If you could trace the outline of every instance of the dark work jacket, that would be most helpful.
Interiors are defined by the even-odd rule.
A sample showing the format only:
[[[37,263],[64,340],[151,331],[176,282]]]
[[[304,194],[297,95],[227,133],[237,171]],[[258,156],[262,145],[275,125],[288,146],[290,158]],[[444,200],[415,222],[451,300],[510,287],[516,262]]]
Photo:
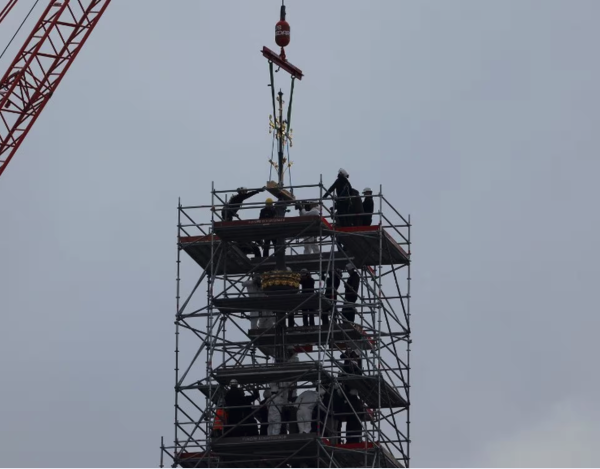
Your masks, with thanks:
[[[336,273],[332,278],[331,274],[327,275],[325,283],[326,288],[325,291],[326,298],[335,300],[337,296],[337,291],[341,283],[341,277]],[[333,288],[331,287],[333,283]]]
[[[260,189],[255,191],[249,191],[245,193],[237,193],[230,198],[229,201],[222,210],[222,216],[224,220],[232,219],[237,213],[243,202],[249,198],[259,193]]]
[[[312,293],[314,292],[315,284],[315,280],[311,277],[313,276],[301,276],[300,283],[302,290],[300,290],[304,293]]]
[[[365,196],[363,203],[364,214],[363,219],[363,226],[370,226],[372,223],[372,215],[374,211],[374,202],[372,196]]]
[[[351,194],[353,197],[351,200],[351,212],[356,214],[355,222],[355,226],[363,226],[364,210],[362,201],[360,197],[360,193],[355,189],[351,189]]]
[[[345,299],[346,301],[355,303],[358,298],[358,293],[360,286],[360,277],[358,273],[354,269],[350,274],[345,283]]]
[[[339,173],[336,180],[323,196],[323,198],[326,198],[335,190],[337,197],[348,197],[351,195],[351,191],[352,187],[348,179],[340,173]],[[350,206],[349,199],[347,199],[336,203],[341,204],[347,207]]]
[[[276,216],[276,211],[274,207],[272,206],[265,206],[265,207],[261,209],[259,217],[261,219],[266,219],[275,218]]]

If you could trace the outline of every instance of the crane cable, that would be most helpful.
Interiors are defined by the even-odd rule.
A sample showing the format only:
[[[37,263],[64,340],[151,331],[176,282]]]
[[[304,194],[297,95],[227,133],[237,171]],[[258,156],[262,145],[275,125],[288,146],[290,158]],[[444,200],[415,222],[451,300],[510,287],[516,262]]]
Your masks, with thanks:
[[[34,4],[17,30],[3,51],[0,55],[0,59],[3,59],[2,58],[18,34],[29,17],[39,2],[39,0],[36,0]]]

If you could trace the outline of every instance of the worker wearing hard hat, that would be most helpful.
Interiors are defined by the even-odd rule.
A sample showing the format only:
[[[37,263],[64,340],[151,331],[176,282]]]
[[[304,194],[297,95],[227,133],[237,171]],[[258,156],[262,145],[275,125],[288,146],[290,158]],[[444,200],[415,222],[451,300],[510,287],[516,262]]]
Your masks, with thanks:
[[[336,181],[332,185],[323,195],[323,198],[327,198],[331,193],[335,191],[335,195],[337,199],[335,202],[335,208],[337,215],[336,223],[340,226],[349,226],[351,225],[349,213],[351,215],[351,199],[350,199],[352,187],[349,181],[349,175],[347,171],[340,167]]]
[[[372,222],[372,218],[374,210],[374,203],[372,195],[372,191],[370,187],[366,187],[363,191],[364,198],[362,203],[364,212],[363,219],[363,226],[371,226]]]
[[[321,215],[318,204],[309,202],[303,203],[301,202],[296,205],[296,207],[299,211],[301,216],[311,216],[320,217]],[[308,237],[303,240],[304,248],[304,254],[319,254],[319,248],[316,242],[316,237]]]
[[[253,436],[258,434],[255,419],[251,416],[252,410],[250,406],[258,397],[258,391],[255,390],[252,396],[246,396],[243,390],[239,386],[237,379],[230,379],[230,388],[225,395],[225,401],[228,416],[227,423],[227,427],[224,433],[224,437],[230,437]]]

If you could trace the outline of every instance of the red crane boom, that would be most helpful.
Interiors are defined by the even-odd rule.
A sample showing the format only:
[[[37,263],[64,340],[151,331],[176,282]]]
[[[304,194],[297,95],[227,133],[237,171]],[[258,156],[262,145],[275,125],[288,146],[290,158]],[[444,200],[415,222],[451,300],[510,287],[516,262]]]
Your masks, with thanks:
[[[16,4],[18,0],[9,0],[5,6],[0,12],[0,23],[5,19],[12,9]]]
[[[66,0],[58,1],[50,0],[42,15],[0,82],[0,169],[1,175],[66,73],[109,4],[111,0]]]

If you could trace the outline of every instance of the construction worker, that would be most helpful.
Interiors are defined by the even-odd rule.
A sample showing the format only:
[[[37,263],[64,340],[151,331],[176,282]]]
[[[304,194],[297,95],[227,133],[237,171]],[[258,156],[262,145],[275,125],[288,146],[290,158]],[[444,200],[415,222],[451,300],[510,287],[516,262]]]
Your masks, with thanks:
[[[321,215],[318,204],[308,202],[303,204],[301,203],[296,206],[299,210],[301,216],[313,216],[320,217]],[[303,240],[304,248],[304,254],[319,254],[319,246],[318,248],[316,237],[308,237]]]
[[[243,287],[247,288],[248,296],[252,297],[261,296],[261,277],[259,273],[255,273],[252,278],[242,283]],[[258,324],[259,318],[262,314],[258,311],[252,311],[248,313],[250,320],[250,329],[258,329]]]
[[[356,389],[352,389],[346,396],[346,411],[347,415],[346,420],[346,443],[360,443],[362,434],[362,421],[364,418],[364,410],[363,405],[358,396],[358,393]]]
[[[312,276],[307,269],[301,269],[300,273],[301,275],[300,281],[301,291],[302,294],[311,295],[315,292],[315,281]],[[315,313],[308,310],[302,310],[303,320],[303,326],[315,326]]]
[[[237,217],[237,213],[239,210],[243,202],[253,196],[265,190],[264,188],[253,191],[248,191],[248,189],[244,187],[237,188],[237,193],[232,196],[222,209],[221,215],[224,221],[232,221],[234,217]]]
[[[227,422],[227,427],[224,436],[231,437],[240,437],[254,434],[252,425],[247,425],[254,423],[254,430],[256,430],[256,424],[252,417],[247,418],[252,412],[251,405],[258,397],[258,391],[255,390],[252,396],[246,396],[244,392],[240,387],[236,378],[230,381],[230,388],[225,395],[225,404],[228,409],[227,413],[228,417]]]
[[[282,427],[282,414],[284,406],[288,404],[288,391],[285,386],[285,383],[271,383],[271,398],[268,407],[268,435],[280,435]]]
[[[355,304],[358,298],[358,292],[360,288],[360,277],[353,264],[350,263],[345,266],[350,276],[344,281],[345,287],[345,303],[342,312],[343,317],[350,322],[354,322],[356,311]]]
[[[325,280],[325,297],[332,303],[330,307],[325,306],[322,310],[321,325],[327,327],[329,326],[329,315],[331,314],[335,317],[337,311],[335,302],[336,303],[338,293],[338,289],[341,283],[342,276],[340,268],[336,268],[333,275],[330,272],[327,276],[324,272],[321,279]]]
[[[363,226],[371,226],[374,209],[374,203],[372,195],[372,191],[370,187],[366,187],[363,191],[364,198],[362,203],[364,212],[363,221]]]
[[[267,198],[265,202],[265,206],[260,210],[259,220],[276,218],[277,215],[273,200],[272,198]],[[270,244],[273,244],[275,250],[275,239],[264,239],[263,242],[263,257],[269,257]]]
[[[216,411],[215,416],[212,433],[212,437],[215,438],[221,437],[223,435],[224,427],[227,423],[227,413],[222,406],[224,402],[219,402],[219,406]]]
[[[268,435],[268,412],[269,406],[268,402],[272,392],[268,389],[263,392],[263,400],[259,402],[259,408],[257,414],[257,418],[260,423],[260,435]]]
[[[348,347],[345,352],[341,353],[340,358],[344,360],[342,368],[343,372],[349,375],[363,375],[362,362],[359,354],[354,350]]]
[[[312,390],[306,390],[299,396],[295,403],[297,407],[297,416],[299,433],[311,433],[312,423],[313,418],[312,417],[314,410],[321,397],[325,394],[325,389],[319,385],[318,391]]]
[[[350,208],[351,206],[349,197],[351,196],[351,185],[349,181],[349,174],[343,168],[339,168],[338,175],[336,180],[332,185],[323,195],[323,198],[327,198],[331,193],[335,191],[336,201],[335,199],[336,223],[340,226],[351,226],[350,217],[344,216],[351,213]]]
[[[353,226],[363,226],[364,211],[363,204],[361,199],[360,194],[357,189],[351,188],[351,194],[352,198],[350,199],[351,203],[351,208],[350,206],[351,211],[355,216],[350,218],[351,222]]]

